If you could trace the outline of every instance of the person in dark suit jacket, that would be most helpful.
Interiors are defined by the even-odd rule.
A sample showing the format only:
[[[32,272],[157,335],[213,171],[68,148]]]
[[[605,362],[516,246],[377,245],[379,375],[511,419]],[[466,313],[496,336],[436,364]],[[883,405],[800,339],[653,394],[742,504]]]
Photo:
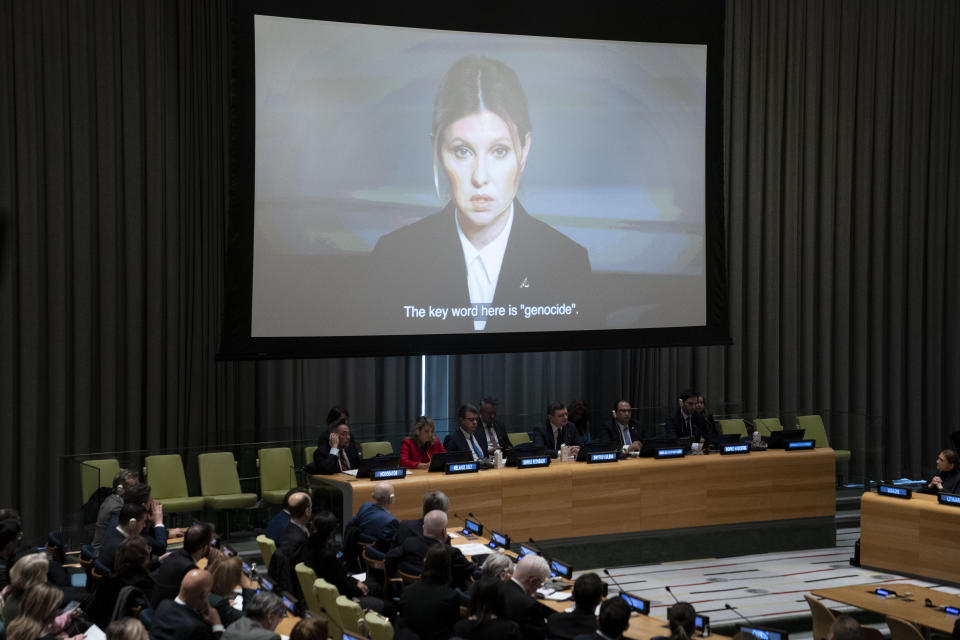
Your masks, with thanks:
[[[611,420],[601,426],[596,435],[596,440],[612,443],[618,448],[626,446],[628,451],[639,451],[642,447],[642,434],[640,426],[632,419],[632,409],[630,403],[625,400],[620,400],[615,404]],[[628,436],[625,437],[625,430]]]
[[[700,393],[693,390],[684,390],[679,395],[678,402],[679,406],[666,417],[665,422],[668,437],[674,438],[691,437],[694,442],[715,438],[719,435],[716,431],[714,426],[710,425],[698,410]]]
[[[150,631],[150,639],[155,640],[218,640],[222,634],[224,629],[216,609],[209,606],[208,599],[214,580],[209,572],[195,569],[190,571],[184,576],[179,593],[175,599],[163,601],[156,609]]]
[[[209,555],[214,531],[213,526],[209,524],[200,524],[189,527],[185,535],[183,548],[173,552],[161,561],[159,567],[151,573],[154,584],[153,593],[151,599],[151,607],[156,609],[162,600],[175,598],[179,591],[183,576],[191,570],[197,568],[197,563],[200,559]]]
[[[394,543],[395,546],[399,546],[407,538],[413,536],[423,535],[423,524],[424,518],[429,511],[439,510],[447,514],[449,507],[449,499],[443,491],[431,491],[424,494],[422,501],[422,517],[415,520],[406,520],[400,521]],[[445,541],[449,543],[449,535]]]
[[[147,512],[141,505],[132,503],[126,503],[120,509],[116,524],[105,531],[101,544],[101,548],[97,559],[110,569],[114,570],[115,557],[120,544],[126,539],[132,536],[139,536],[144,527],[147,520]]]
[[[921,493],[936,494],[941,492],[950,493],[956,493],[960,487],[960,457],[954,449],[945,449],[940,452],[936,460],[937,473],[932,477],[927,486],[921,489]]]
[[[620,598],[608,598],[601,604],[598,619],[598,629],[591,634],[577,636],[574,640],[620,640],[624,631],[628,628],[631,613],[627,604]]]
[[[319,474],[330,475],[350,469],[356,469],[360,461],[360,455],[355,443],[351,440],[350,429],[346,418],[341,417],[331,424],[325,436],[321,437],[314,455],[314,471]]]
[[[476,407],[470,404],[463,404],[458,409],[458,428],[451,431],[444,441],[444,448],[449,452],[465,451],[471,453],[474,460],[486,458],[488,446],[484,432],[477,428],[479,420],[479,412]]]
[[[555,401],[547,405],[547,418],[544,424],[535,426],[533,432],[533,443],[544,447],[555,456],[558,452],[562,444],[570,446],[570,455],[576,455],[579,450],[577,429],[568,419],[568,413],[565,404]]]
[[[439,195],[441,169],[452,195],[444,210],[380,237],[371,255],[376,281],[371,288],[377,306],[369,315],[383,326],[398,327],[405,333],[547,330],[590,328],[594,310],[591,298],[592,271],[586,249],[549,225],[529,215],[515,198],[531,147],[532,131],[526,97],[516,72],[500,61],[468,56],[453,65],[442,80],[435,103],[432,135],[436,184]],[[485,316],[408,317],[404,306],[477,309],[487,306],[504,309],[503,315]],[[528,318],[531,307],[549,307],[553,312]]]
[[[452,637],[468,640],[523,640],[520,629],[516,622],[507,618],[505,582],[493,577],[483,577],[476,585],[471,595],[469,616],[456,623],[452,631]]]
[[[499,403],[497,399],[491,396],[486,396],[481,399],[479,406],[479,415],[478,430],[484,434],[487,442],[487,449],[488,453],[493,453],[497,448],[502,449],[509,449],[511,448],[505,424],[497,420],[498,405]]]
[[[287,528],[277,541],[277,550],[282,552],[283,556],[288,559],[291,573],[297,564],[306,561],[307,555],[307,545],[309,534],[308,525],[312,516],[312,502],[309,494],[302,492],[294,494],[290,499],[291,511],[291,520]]]
[[[424,558],[431,547],[438,544],[443,546],[451,558],[451,587],[465,589],[477,569],[475,565],[464,557],[458,549],[445,542],[447,538],[446,529],[448,520],[446,513],[435,509],[424,516],[424,535],[409,537],[399,546],[393,548],[385,556],[388,576],[394,576],[398,568],[408,573],[419,574],[423,571]]]
[[[581,635],[594,633],[597,628],[597,620],[594,612],[603,598],[603,585],[598,575],[594,573],[586,573],[576,579],[573,589],[573,596],[575,603],[575,608],[573,612],[555,613],[547,619],[547,626],[546,639],[551,640],[571,640]]]
[[[434,545],[427,550],[421,579],[403,589],[399,601],[399,628],[412,630],[423,640],[445,640],[450,637],[452,627],[460,617],[459,612],[460,600],[458,594],[448,586],[451,580],[451,557],[444,545]]]
[[[381,482],[374,486],[372,495],[373,501],[364,503],[349,522],[347,526],[354,525],[362,535],[361,539],[373,540],[377,548],[384,552],[393,546],[399,522],[390,511],[395,499],[394,486],[387,482]]]
[[[547,628],[545,620],[548,610],[537,602],[533,596],[551,573],[549,567],[544,557],[530,553],[518,561],[513,577],[504,583],[507,617],[519,625],[523,637],[527,640],[544,640]]]

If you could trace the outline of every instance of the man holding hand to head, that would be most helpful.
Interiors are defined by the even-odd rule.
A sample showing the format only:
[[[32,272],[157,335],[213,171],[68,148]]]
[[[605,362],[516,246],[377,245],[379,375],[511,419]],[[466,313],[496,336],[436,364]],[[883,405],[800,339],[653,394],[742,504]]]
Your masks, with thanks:
[[[151,640],[214,640],[219,639],[224,630],[217,610],[209,606],[208,600],[213,584],[212,575],[206,571],[193,569],[184,576],[179,593],[175,599],[162,601],[156,610],[150,632]]]

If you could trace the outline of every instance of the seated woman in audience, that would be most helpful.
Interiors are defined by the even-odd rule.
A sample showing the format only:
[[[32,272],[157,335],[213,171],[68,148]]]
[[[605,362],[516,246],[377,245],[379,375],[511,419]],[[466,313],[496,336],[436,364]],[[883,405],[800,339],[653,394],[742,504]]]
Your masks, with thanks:
[[[141,506],[134,503],[126,503],[119,512],[118,524],[107,531],[104,535],[100,552],[97,559],[111,570],[115,570],[115,562],[117,550],[122,542],[129,537],[139,537],[147,521],[147,511]]]
[[[137,618],[129,617],[124,617],[109,624],[105,631],[107,640],[148,640],[149,636],[147,631],[143,625]]]
[[[110,622],[118,595],[124,587],[131,586],[142,590],[148,603],[152,595],[154,583],[146,568],[150,558],[150,552],[146,541],[141,536],[132,536],[125,539],[120,545],[116,554],[114,571],[97,582],[90,605],[86,609],[87,617],[102,629]]]
[[[325,580],[336,587],[341,595],[351,598],[358,598],[368,595],[370,591],[368,585],[349,576],[341,560],[337,556],[332,546],[335,534],[340,528],[337,520],[330,512],[321,512],[314,515],[311,521],[311,528],[313,532],[308,539],[306,564],[315,571],[317,577]]]
[[[290,634],[290,640],[327,640],[328,636],[327,621],[315,617],[313,618],[307,618],[303,619],[295,625]]]
[[[24,595],[19,608],[19,613],[10,623],[7,628],[7,640],[56,640],[63,627],[57,620],[57,615],[62,605],[62,592],[55,587],[44,583],[31,586]],[[70,638],[70,640],[82,640],[84,634],[79,634]],[[65,613],[64,618],[71,615]]]
[[[960,457],[954,449],[944,449],[939,454],[936,461],[937,474],[932,477],[926,488],[920,490],[924,493],[937,494],[941,492],[950,493],[957,493],[960,488]]]
[[[670,636],[656,636],[650,640],[688,640],[693,637],[695,627],[696,615],[694,607],[686,602],[678,602],[668,608],[668,624],[670,631]]]
[[[227,626],[242,617],[242,610],[235,607],[234,603],[239,595],[241,599],[241,608],[245,605],[256,591],[242,587],[243,574],[241,558],[237,556],[227,557],[221,556],[208,568],[213,577],[213,585],[208,600],[210,605],[217,610],[224,625]]]
[[[435,425],[433,420],[426,416],[419,416],[413,426],[410,437],[403,439],[401,443],[401,464],[405,467],[411,469],[428,469],[433,456],[438,453],[445,453],[446,450],[435,435]]]
[[[32,586],[47,583],[48,560],[45,553],[32,553],[20,558],[13,566],[10,571],[10,585],[3,590],[4,598],[3,602],[2,619],[8,625],[19,613],[22,600],[26,591]]]
[[[472,640],[523,640],[517,622],[506,619],[506,603],[502,581],[495,578],[483,577],[474,589],[470,604],[470,613],[468,617],[457,622],[453,627],[452,636]]]
[[[448,586],[451,579],[451,561],[445,545],[437,544],[429,548],[425,557],[423,571],[419,580],[403,589],[399,602],[400,613],[396,640],[412,636],[407,631],[412,631],[422,640],[445,640],[450,637],[451,629],[460,617],[458,594]]]

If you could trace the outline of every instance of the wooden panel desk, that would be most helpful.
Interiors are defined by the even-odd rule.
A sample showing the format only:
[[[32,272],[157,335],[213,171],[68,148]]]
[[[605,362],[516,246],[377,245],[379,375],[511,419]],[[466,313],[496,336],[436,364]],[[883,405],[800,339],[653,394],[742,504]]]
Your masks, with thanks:
[[[957,543],[957,536],[960,531],[960,508],[938,504],[935,495],[915,494],[908,500],[886,497],[868,491],[861,497],[861,565],[869,567],[951,582],[960,582],[960,547]]]
[[[531,537],[540,540],[730,524],[833,516],[835,512],[834,454],[832,449],[798,452],[770,451],[737,456],[701,455],[672,460],[630,459],[609,464],[563,463],[535,469],[508,468],[454,476],[417,470],[395,483],[396,497],[393,512],[400,520],[420,518],[422,495],[430,490],[443,490],[451,500],[451,521],[472,511],[487,528],[506,533],[519,541]],[[363,502],[370,500],[374,482],[341,474],[333,476],[314,476],[312,481],[332,484],[343,493],[345,514],[354,514]]]
[[[960,597],[912,584],[886,584],[857,585],[813,590],[810,594],[887,616],[894,616],[908,620],[921,626],[950,634],[953,630],[957,617],[925,606],[925,599],[929,598],[937,607],[949,606],[960,607]],[[895,598],[879,596],[871,592],[878,587],[893,590],[899,595],[910,593],[909,600],[899,597]]]

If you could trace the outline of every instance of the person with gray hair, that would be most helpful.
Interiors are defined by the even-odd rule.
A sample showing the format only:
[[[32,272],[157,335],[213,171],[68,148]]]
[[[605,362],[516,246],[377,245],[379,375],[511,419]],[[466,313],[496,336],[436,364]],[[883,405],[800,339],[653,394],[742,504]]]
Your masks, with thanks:
[[[409,536],[423,536],[423,528],[424,516],[431,511],[436,510],[442,511],[446,513],[449,509],[449,499],[446,494],[441,491],[431,491],[424,494],[422,504],[422,514],[421,518],[414,520],[404,520],[399,523],[394,543],[395,546],[400,546]]]
[[[376,547],[382,551],[390,549],[394,544],[399,522],[390,512],[395,499],[394,487],[390,483],[382,482],[375,485],[372,494],[372,501],[363,504],[347,525],[356,527],[360,534],[360,539],[366,541],[374,541]]]
[[[501,551],[497,550],[487,556],[481,567],[481,571],[482,577],[491,577],[504,581],[508,580],[513,576],[514,570],[514,562],[510,557]]]
[[[246,617],[242,617],[227,627],[223,633],[222,640],[280,640],[274,630],[279,622],[285,616],[285,608],[281,597],[269,591],[261,590],[252,596],[246,606]]]
[[[507,617],[518,624],[524,638],[528,640],[544,640],[547,630],[545,618],[546,610],[535,600],[534,595],[550,574],[549,565],[544,558],[536,554],[528,554],[518,561],[513,576],[504,586],[506,602]]]
[[[466,559],[458,549],[450,545],[446,530],[448,522],[447,514],[440,510],[433,510],[424,515],[423,534],[409,537],[400,545],[392,549],[386,554],[387,574],[394,577],[398,569],[410,574],[418,574],[422,573],[425,556],[431,547],[438,544],[444,545],[451,559],[451,587],[464,589],[476,571],[475,565]]]

